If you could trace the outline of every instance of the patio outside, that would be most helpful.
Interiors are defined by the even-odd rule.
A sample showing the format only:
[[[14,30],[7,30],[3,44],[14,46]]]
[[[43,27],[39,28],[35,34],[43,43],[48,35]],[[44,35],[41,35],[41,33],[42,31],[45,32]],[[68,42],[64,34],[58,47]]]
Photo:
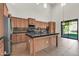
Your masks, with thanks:
[[[77,34],[78,36],[77,31],[77,21],[72,21],[70,22],[64,22],[63,25],[63,37],[67,38],[76,39],[77,39]]]

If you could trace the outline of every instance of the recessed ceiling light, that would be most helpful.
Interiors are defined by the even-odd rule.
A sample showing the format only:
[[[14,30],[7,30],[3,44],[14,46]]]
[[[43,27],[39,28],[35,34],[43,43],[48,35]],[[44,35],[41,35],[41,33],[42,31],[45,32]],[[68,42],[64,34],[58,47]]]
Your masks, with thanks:
[[[36,3],[36,5],[39,5],[39,3]]]
[[[13,5],[15,5],[15,3],[10,3]]]
[[[45,2],[44,4],[44,8],[47,8],[47,4]]]
[[[62,7],[66,5],[66,3],[61,3],[61,5]]]

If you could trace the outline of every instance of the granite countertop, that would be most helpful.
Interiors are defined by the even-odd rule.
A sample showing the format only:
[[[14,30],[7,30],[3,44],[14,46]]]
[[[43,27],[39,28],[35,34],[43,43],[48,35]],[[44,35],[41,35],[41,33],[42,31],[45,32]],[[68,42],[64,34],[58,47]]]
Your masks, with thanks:
[[[13,35],[14,34],[26,33],[26,31],[13,31]]]
[[[30,36],[32,38],[41,37],[53,35],[58,35],[60,33],[48,33],[42,34],[38,33],[40,34],[34,33],[26,33],[26,35]]]
[[[29,31],[31,32],[27,31],[26,32],[26,28],[14,28],[12,35],[13,34],[19,34],[24,33],[29,36],[33,38],[38,37],[48,36],[53,35],[58,35],[60,33],[49,33],[49,32],[45,30],[41,31],[43,30],[39,31],[38,31],[34,29],[34,31]]]

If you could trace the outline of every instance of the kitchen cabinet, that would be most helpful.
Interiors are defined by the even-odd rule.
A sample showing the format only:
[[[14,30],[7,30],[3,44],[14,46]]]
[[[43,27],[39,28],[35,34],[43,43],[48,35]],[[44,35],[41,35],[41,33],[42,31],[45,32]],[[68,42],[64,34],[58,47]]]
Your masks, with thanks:
[[[26,19],[21,19],[21,28],[27,28],[28,26],[28,20]]]
[[[12,20],[11,24],[12,22],[12,28],[17,27],[17,21],[15,17],[11,17],[11,22]]]
[[[17,26],[17,28],[20,28],[21,26],[21,21],[18,17],[16,20]]]
[[[39,21],[35,21],[35,26],[38,27],[42,29],[46,29],[48,27],[48,23],[46,22]]]
[[[27,38],[24,32],[22,35],[21,33],[22,36],[21,42],[22,40],[22,42],[26,42]]]
[[[4,16],[3,12],[4,8],[3,9],[4,4],[0,3],[0,36],[1,38],[4,34],[4,26],[3,22],[4,24],[4,19],[3,14]]]
[[[25,33],[19,33],[19,32],[26,32],[26,30],[28,26],[28,20],[27,19],[19,18],[18,17],[11,17],[11,20],[12,20],[12,28],[15,28],[15,27],[18,28],[12,32],[16,32],[16,30],[18,31],[18,33],[17,34],[12,34],[12,41],[14,43],[24,42],[25,41]],[[18,29],[18,30],[17,29]]]
[[[26,37],[25,33],[21,33],[17,34],[12,34],[12,43],[17,43],[26,42],[27,37]]]
[[[57,32],[55,31],[56,29],[56,23],[54,22],[49,22],[48,24],[49,28],[49,32],[53,33]]]
[[[0,36],[1,38],[4,34],[4,26],[3,21],[4,23],[3,17],[0,16]]]
[[[12,34],[12,43],[17,43],[17,34]]]
[[[3,15],[3,11],[4,13],[3,9],[4,10],[3,6],[4,8],[4,4],[2,3],[0,3],[0,16]]]
[[[21,28],[25,28],[25,20],[23,18],[21,21]]]
[[[4,39],[2,38],[1,37],[4,37],[4,16],[8,17],[6,16],[8,16],[8,11],[7,7],[5,3],[0,3],[0,38],[1,38],[0,41],[0,56],[4,55]]]
[[[4,42],[2,38],[0,41],[0,56],[3,56],[4,54]]]
[[[53,48],[59,46],[57,45],[58,43],[58,33],[53,33],[55,34],[47,35],[46,33],[46,36],[42,36],[42,35],[38,37],[38,36],[35,37],[31,35],[27,34],[25,35],[29,36],[27,38],[27,48],[29,52],[30,55],[35,55],[36,53],[37,52],[43,50],[41,49],[49,48]]]
[[[26,28],[28,28],[28,20],[26,19],[23,20],[24,26]]]
[[[15,17],[11,17],[12,23],[12,28],[16,27],[19,28],[27,28],[28,26],[28,20],[26,19]]]

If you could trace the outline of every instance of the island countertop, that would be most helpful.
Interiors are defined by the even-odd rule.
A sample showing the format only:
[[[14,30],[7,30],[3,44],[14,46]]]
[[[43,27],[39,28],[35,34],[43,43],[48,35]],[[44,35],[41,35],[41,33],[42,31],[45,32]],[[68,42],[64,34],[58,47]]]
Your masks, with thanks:
[[[32,38],[41,37],[53,35],[58,35],[60,33],[47,33],[43,34],[39,33],[27,33],[25,34]]]
[[[36,53],[37,52],[45,48],[50,47],[48,48],[53,47],[57,47],[58,45],[58,34],[60,33],[27,33],[25,34],[27,37],[27,44],[28,50],[30,54],[31,55],[35,55]]]

